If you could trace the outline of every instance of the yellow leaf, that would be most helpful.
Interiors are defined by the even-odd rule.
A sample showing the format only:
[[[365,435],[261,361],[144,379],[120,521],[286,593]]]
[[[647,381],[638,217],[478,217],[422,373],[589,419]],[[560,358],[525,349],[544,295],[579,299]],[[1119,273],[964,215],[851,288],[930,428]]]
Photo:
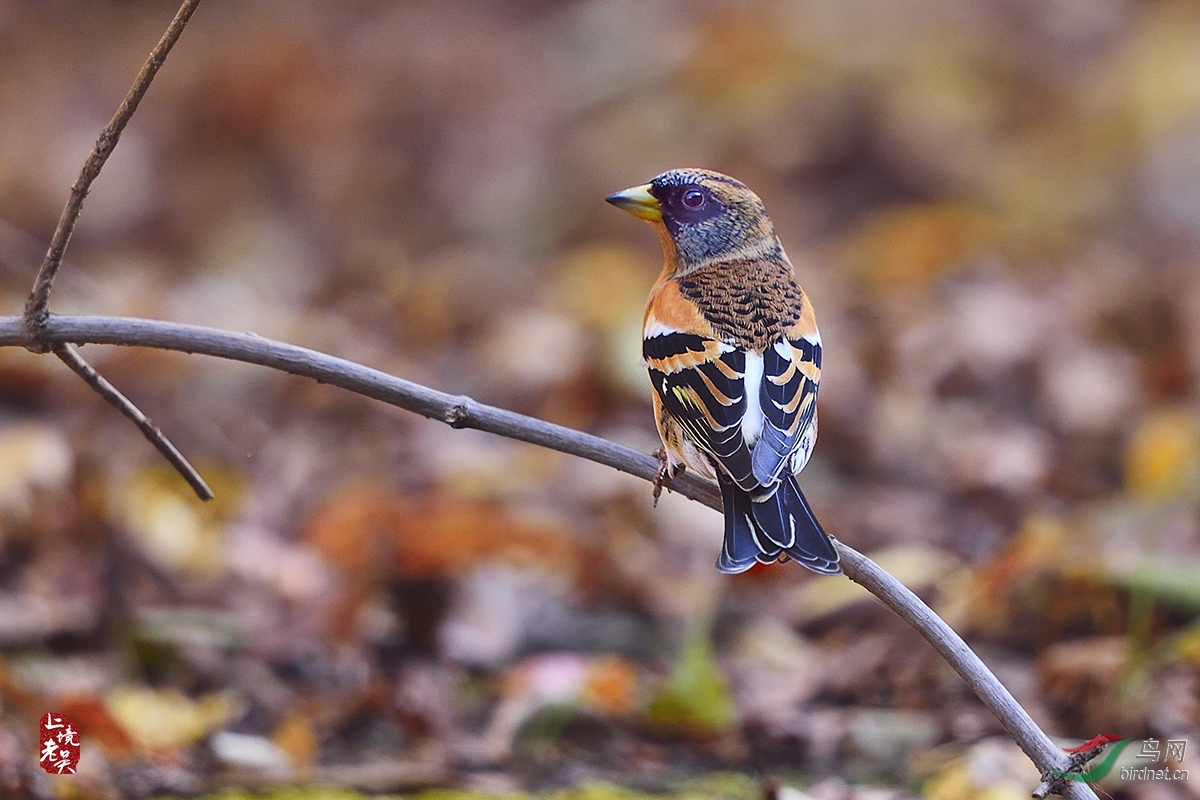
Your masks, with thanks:
[[[70,446],[61,432],[52,427],[35,423],[23,423],[0,429],[0,509],[21,518],[31,513],[36,489],[55,489],[66,484],[73,470],[74,457]]]
[[[225,566],[221,551],[225,518],[236,505],[237,487],[241,481],[237,475],[211,467],[200,469],[217,497],[209,503],[200,502],[171,467],[156,465],[138,471],[114,490],[112,507],[118,519],[129,531],[146,556],[161,566],[170,569],[215,573]]]
[[[932,586],[941,586],[960,569],[961,565],[953,555],[933,547],[916,544],[903,544],[869,553],[870,558],[910,589],[919,592]],[[806,581],[794,592],[791,606],[796,620],[809,621],[822,618],[860,602],[868,601],[872,595],[859,584],[846,580],[835,581]]]
[[[940,277],[962,266],[980,248],[987,234],[988,217],[981,211],[962,204],[945,203],[938,205],[926,205],[891,208],[878,212],[867,224],[854,244],[850,257],[864,285],[877,292],[884,293],[907,287],[926,287]]]
[[[975,787],[968,769],[964,762],[958,761],[928,781],[922,794],[928,800],[966,800],[974,795]]]
[[[1200,476],[1200,425],[1192,414],[1179,410],[1159,410],[1146,416],[1134,431],[1127,448],[1125,458],[1126,485],[1131,494],[1140,500],[1158,503],[1173,500],[1195,499]]]
[[[628,320],[632,310],[639,318],[659,263],[655,261],[649,261],[641,254],[623,246],[607,244],[584,247],[569,253],[563,261],[554,291],[560,304],[577,319],[585,323],[607,330]]]
[[[272,735],[272,740],[288,757],[293,767],[299,769],[306,769],[315,765],[318,752],[318,740],[310,718],[304,714],[293,712],[283,719],[276,727]]]
[[[231,692],[210,693],[194,700],[175,690],[155,690],[143,688],[119,687],[111,692],[106,699],[106,706],[110,714],[122,727],[138,747],[150,751],[163,751],[181,748],[197,742],[231,718],[238,710]]]

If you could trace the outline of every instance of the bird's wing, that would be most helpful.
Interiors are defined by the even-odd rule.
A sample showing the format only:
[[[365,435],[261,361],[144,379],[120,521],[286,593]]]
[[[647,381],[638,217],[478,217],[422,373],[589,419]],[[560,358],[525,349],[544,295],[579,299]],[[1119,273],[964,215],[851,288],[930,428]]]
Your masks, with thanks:
[[[721,466],[737,485],[748,491],[758,488],[752,465],[752,453],[742,433],[742,422],[747,406],[745,391],[746,352],[720,340],[694,304],[682,297],[671,282],[653,295],[647,309],[644,331],[643,355],[647,363],[653,388],[664,407],[694,445]]]
[[[763,418],[762,432],[752,452],[752,469],[755,479],[765,487],[776,483],[784,469],[791,465],[794,471],[806,463],[815,439],[816,402],[820,376],[821,354],[821,340],[812,314],[805,314],[763,353],[763,377],[759,392]]]

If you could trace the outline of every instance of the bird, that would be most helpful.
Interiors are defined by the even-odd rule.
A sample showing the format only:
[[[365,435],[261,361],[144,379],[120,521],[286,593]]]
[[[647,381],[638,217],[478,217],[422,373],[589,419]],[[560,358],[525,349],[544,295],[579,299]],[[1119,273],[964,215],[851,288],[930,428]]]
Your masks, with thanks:
[[[718,481],[724,508],[724,541],[715,566],[723,573],[742,573],[756,564],[793,559],[818,574],[841,574],[838,552],[814,514],[796,479],[811,457],[817,434],[817,396],[820,379],[822,343],[811,301],[796,279],[795,271],[760,198],[744,184],[724,174],[701,168],[670,169],[642,185],[609,195],[605,201],[654,225],[664,252],[663,268],[650,293],[643,320],[643,357],[650,375],[655,423],[663,443],[654,493],[656,502],[664,482],[688,469]]]

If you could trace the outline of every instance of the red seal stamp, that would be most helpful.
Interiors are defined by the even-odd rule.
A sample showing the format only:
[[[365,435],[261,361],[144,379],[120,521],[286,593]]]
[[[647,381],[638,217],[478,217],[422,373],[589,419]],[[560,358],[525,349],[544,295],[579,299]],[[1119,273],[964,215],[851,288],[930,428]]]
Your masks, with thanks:
[[[81,748],[81,738],[78,729],[60,713],[47,713],[40,720],[40,765],[49,774],[75,774]]]

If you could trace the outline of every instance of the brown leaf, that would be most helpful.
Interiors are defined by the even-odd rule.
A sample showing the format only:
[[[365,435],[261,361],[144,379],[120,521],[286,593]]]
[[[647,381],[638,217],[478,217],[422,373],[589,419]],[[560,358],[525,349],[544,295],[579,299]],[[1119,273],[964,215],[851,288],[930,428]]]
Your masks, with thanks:
[[[288,757],[293,767],[301,770],[310,768],[316,764],[318,753],[318,740],[310,716],[297,712],[292,712],[275,727],[271,739]]]

